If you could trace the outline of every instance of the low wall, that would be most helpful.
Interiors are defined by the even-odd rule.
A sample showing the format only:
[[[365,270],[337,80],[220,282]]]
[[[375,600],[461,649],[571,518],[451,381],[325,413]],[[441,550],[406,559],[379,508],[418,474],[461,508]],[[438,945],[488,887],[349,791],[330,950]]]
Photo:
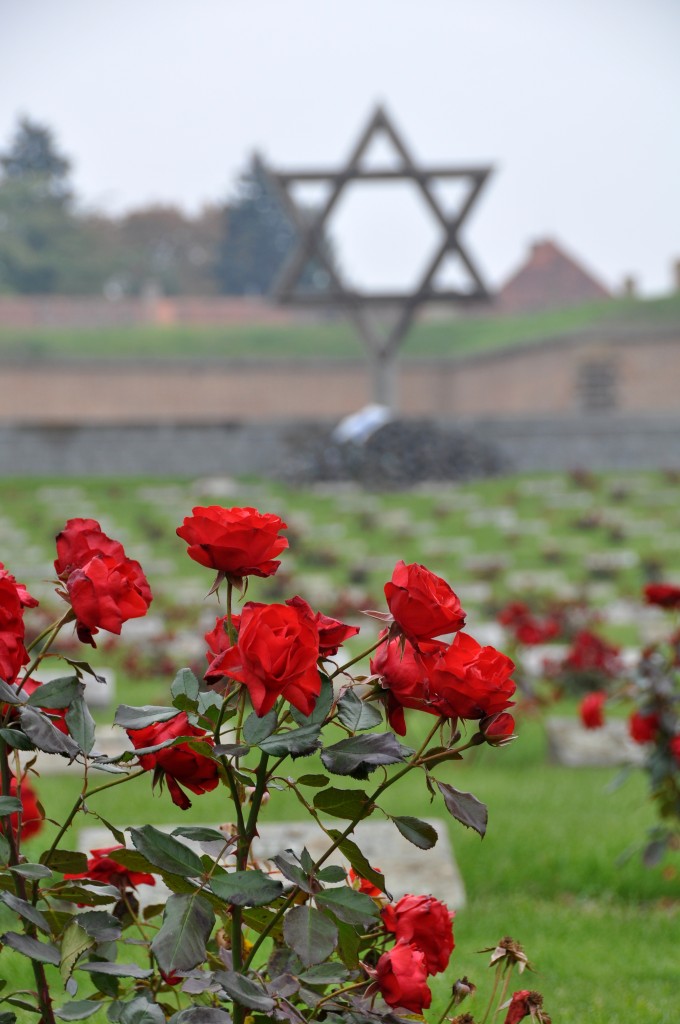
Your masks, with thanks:
[[[251,424],[139,425],[0,426],[0,476],[86,475],[91,476],[163,476],[242,475],[287,476],[303,449],[333,425],[326,421],[286,422]],[[509,471],[595,470],[680,469],[680,417],[627,417],[611,415],[569,419],[553,418],[471,419],[448,421],[450,429],[470,431],[477,440],[494,447]]]

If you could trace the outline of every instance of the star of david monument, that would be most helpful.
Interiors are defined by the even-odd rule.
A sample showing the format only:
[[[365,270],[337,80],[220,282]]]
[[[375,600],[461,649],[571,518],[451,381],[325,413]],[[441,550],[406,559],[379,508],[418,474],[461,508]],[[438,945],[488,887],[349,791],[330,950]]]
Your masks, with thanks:
[[[466,305],[488,301],[492,298],[461,238],[461,230],[493,168],[489,166],[424,166],[418,165],[384,109],[377,107],[344,166],[337,170],[306,169],[286,172],[265,168],[297,233],[297,244],[284,264],[273,287],[273,296],[277,302],[300,307],[339,311],[350,319],[366,348],[371,368],[373,401],[394,411],[396,403],[396,356],[418,312],[425,304]],[[349,283],[334,259],[325,234],[341,197],[354,183],[370,183],[377,188],[384,182],[409,182],[420,196],[438,228],[438,240],[418,280],[410,290],[361,289]],[[380,137],[393,149],[395,161],[388,167],[368,167],[364,158],[370,146]],[[295,195],[296,186],[325,185],[325,200],[313,210],[300,204]],[[447,210],[441,200],[437,184],[458,182],[458,203],[453,213]],[[322,271],[326,285],[321,290],[307,287],[310,266]],[[440,283],[443,269],[453,261],[457,267],[456,285]]]

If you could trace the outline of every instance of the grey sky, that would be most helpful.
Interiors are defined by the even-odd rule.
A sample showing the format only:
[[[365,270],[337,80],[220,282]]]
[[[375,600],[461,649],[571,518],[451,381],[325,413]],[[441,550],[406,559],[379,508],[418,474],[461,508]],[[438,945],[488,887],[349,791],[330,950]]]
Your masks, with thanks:
[[[75,185],[88,205],[116,211],[154,201],[175,202],[191,210],[229,194],[254,148],[279,168],[311,164],[331,167],[345,159],[375,104],[383,101],[419,161],[495,163],[497,169],[466,226],[465,241],[494,286],[517,266],[532,238],[554,236],[616,289],[625,273],[634,272],[647,295],[670,290],[670,261],[680,257],[680,144],[677,125],[680,94],[680,4],[673,0],[237,0],[0,0],[0,144],[5,146],[20,113],[50,124],[75,164]],[[431,231],[410,215],[410,204],[392,214],[380,198],[372,215],[356,199],[341,223],[350,269],[372,281],[382,278],[375,265],[398,278],[409,254],[420,260]]]

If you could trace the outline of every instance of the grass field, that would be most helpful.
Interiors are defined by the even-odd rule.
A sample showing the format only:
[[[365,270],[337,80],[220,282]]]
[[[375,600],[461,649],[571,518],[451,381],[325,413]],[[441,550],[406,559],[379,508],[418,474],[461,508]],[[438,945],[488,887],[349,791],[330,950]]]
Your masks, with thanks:
[[[651,566],[668,578],[680,579],[680,485],[673,475],[641,474],[572,479],[554,475],[510,478],[407,494],[372,495],[349,491],[294,491],[261,482],[167,481],[144,485],[136,481],[4,481],[0,526],[0,557],[31,590],[36,579],[48,577],[54,531],[71,515],[94,516],[144,564],[157,597],[151,613],[165,620],[165,651],[179,668],[183,633],[198,635],[221,609],[203,597],[209,586],[205,571],[190,561],[173,531],[195,503],[248,504],[283,515],[290,524],[291,550],[284,554],[280,579],[287,595],[298,592],[327,612],[330,597],[354,578],[347,600],[363,596],[372,603],[359,606],[384,608],[381,588],[397,558],[422,561],[451,582],[464,600],[472,633],[500,601],[521,591],[569,587],[600,604],[609,634],[631,644],[663,620],[642,616],[636,598]],[[468,904],[456,918],[456,949],[447,977],[438,983],[432,1021],[447,1003],[449,983],[465,973],[488,992],[487,957],[475,952],[509,934],[522,941],[537,971],[514,986],[540,989],[556,1024],[676,1024],[680,890],[677,856],[646,870],[637,857],[617,866],[618,855],[641,839],[653,819],[640,774],[612,793],[606,789],[616,773],[613,769],[571,769],[548,763],[541,716],[518,708],[518,741],[506,749],[478,749],[463,762],[442,769],[439,776],[489,804],[490,824],[484,841],[451,820],[450,835],[467,888]],[[177,822],[180,812],[143,777],[91,799],[91,809],[120,825]],[[103,645],[93,655],[94,664],[113,664],[118,674],[118,701],[135,704],[164,702],[171,672],[139,676],[125,669],[125,659]],[[431,805],[420,780],[410,777],[394,797],[386,797],[385,809],[423,816],[444,816],[443,806]],[[47,775],[36,782],[42,801],[56,821],[65,817],[78,792],[75,779]],[[221,823],[230,813],[214,794],[207,794],[182,816],[182,821]],[[299,818],[298,804],[287,794],[277,793],[265,810],[266,821]],[[27,962],[7,949],[0,953],[0,977],[28,976]],[[269,600],[277,577],[270,581],[253,581],[249,598]],[[316,771],[317,756],[298,763],[296,771]],[[83,982],[79,999],[90,990]],[[97,824],[86,817],[79,826]]]
[[[294,358],[353,359],[364,357],[363,350],[351,326],[342,319],[336,322],[279,326],[188,327],[182,326],[63,330],[49,328],[11,329],[0,327],[0,358],[65,359],[79,358],[202,359],[290,359]],[[417,322],[403,347],[403,358],[447,358],[495,349],[515,343],[534,341],[608,325],[650,327],[680,323],[680,298],[674,296],[667,299],[641,301],[617,299],[570,309],[515,316],[493,317],[481,314],[449,320]]]

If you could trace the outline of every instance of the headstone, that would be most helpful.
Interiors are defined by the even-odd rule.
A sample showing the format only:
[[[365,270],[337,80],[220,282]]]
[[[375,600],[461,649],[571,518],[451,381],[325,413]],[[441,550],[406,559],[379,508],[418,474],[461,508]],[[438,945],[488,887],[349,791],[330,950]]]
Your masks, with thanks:
[[[629,735],[626,721],[621,719],[612,719],[599,729],[586,729],[576,718],[560,717],[551,717],[546,720],[549,759],[556,763],[570,767],[614,767],[624,765],[642,765],[645,759],[645,750],[643,746],[634,742]]]
[[[91,709],[110,709],[115,703],[116,683],[114,670],[108,667],[97,667],[93,669],[103,682],[99,681],[89,674],[83,674],[82,681],[85,686],[85,698],[88,705]],[[37,670],[32,673],[32,677],[42,683],[68,675],[72,671],[67,663],[59,663],[55,665],[42,663]]]
[[[445,823],[437,818],[429,821],[440,837],[432,850],[424,851],[410,844],[389,821],[363,822],[358,825],[351,837],[360,847],[370,864],[384,872],[391,893],[396,899],[408,893],[430,894],[443,901],[452,909],[462,909],[466,901],[464,885],[453,853]],[[320,858],[331,842],[314,822],[279,822],[258,824],[259,836],[255,839],[252,850],[253,858],[264,871],[276,867],[267,863],[270,858],[288,849],[298,852],[305,846],[314,859]],[[105,828],[81,829],[78,847],[83,852],[115,845],[113,838]],[[159,879],[154,887],[140,886],[139,899],[144,904],[163,902],[170,894]],[[337,850],[325,863],[341,865],[349,871],[349,863]],[[177,824],[157,826],[170,833]],[[201,846],[182,839],[201,853]],[[227,868],[232,866],[228,859],[223,862]]]

